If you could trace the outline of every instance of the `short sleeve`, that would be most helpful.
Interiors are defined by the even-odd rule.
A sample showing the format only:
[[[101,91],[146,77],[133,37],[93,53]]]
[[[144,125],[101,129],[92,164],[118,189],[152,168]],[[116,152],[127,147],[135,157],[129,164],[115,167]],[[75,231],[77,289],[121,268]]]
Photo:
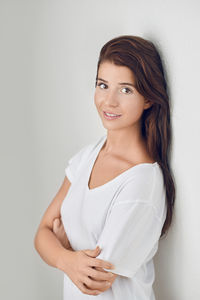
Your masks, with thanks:
[[[70,182],[73,182],[80,169],[81,166],[86,159],[87,159],[92,147],[92,145],[90,144],[83,147],[68,160],[67,165],[65,169],[65,174],[68,178]]]
[[[151,197],[155,195],[156,192],[151,191],[148,198],[144,199],[140,197],[143,193],[138,191],[134,196],[138,196],[137,198],[133,198],[131,192],[134,188],[134,181],[132,188],[129,184],[126,190],[120,192],[118,201],[114,204],[108,215],[104,226],[96,245],[100,247],[101,251],[97,258],[102,259],[115,265],[115,269],[104,269],[107,271],[123,276],[132,278],[149,256],[159,240],[163,224],[163,218],[157,215],[157,211],[151,201]],[[163,202],[163,209],[166,208]]]

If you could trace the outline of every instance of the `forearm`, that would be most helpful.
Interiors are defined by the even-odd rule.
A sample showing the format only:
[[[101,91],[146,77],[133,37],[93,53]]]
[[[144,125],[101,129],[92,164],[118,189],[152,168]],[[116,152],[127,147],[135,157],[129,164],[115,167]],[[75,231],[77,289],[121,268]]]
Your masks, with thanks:
[[[65,248],[71,251],[75,251],[71,246],[67,248]]]
[[[56,235],[57,238],[61,243],[64,248],[70,250],[71,251],[75,251],[71,246],[71,245],[67,237],[66,232],[64,237],[60,237]]]
[[[70,252],[71,252],[70,247],[69,249],[64,248],[60,241],[57,238],[53,232],[49,229],[45,227],[46,228],[43,228],[39,229],[35,237],[34,242],[35,249],[36,249],[42,259],[49,265],[56,268],[60,268],[60,259],[63,253]]]

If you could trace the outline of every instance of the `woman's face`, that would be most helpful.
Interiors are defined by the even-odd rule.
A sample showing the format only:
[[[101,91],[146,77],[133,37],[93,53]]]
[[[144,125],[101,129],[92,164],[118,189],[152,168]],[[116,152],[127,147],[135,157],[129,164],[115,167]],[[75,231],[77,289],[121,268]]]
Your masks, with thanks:
[[[104,126],[107,129],[119,129],[123,127],[132,127],[139,123],[144,109],[148,108],[150,107],[150,103],[144,99],[144,97],[140,94],[139,94],[134,86],[135,82],[133,73],[128,67],[124,66],[118,66],[108,61],[104,61],[106,62],[101,63],[99,69],[94,98],[96,107],[101,118]],[[120,115],[119,117],[113,118],[106,117],[104,112]]]

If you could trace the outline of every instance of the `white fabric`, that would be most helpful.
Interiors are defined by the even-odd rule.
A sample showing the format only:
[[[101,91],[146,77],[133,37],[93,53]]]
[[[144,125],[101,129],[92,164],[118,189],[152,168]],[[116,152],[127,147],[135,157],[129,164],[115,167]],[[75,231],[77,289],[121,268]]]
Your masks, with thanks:
[[[61,206],[61,216],[65,230],[73,250],[94,249],[98,245],[102,249],[97,258],[110,262],[115,265],[115,269],[104,269],[118,275],[111,287],[106,291],[96,296],[98,299],[111,300],[156,300],[152,286],[155,279],[153,257],[157,251],[159,239],[166,215],[167,208],[165,198],[165,191],[162,172],[158,163],[143,163],[130,168],[105,184],[90,190],[88,184],[91,171],[99,152],[105,143],[107,136],[105,135],[96,141],[80,149],[68,162],[65,173],[71,183],[70,189]],[[68,276],[64,272],[64,300],[94,299],[92,295],[83,294],[76,285],[72,282]]]

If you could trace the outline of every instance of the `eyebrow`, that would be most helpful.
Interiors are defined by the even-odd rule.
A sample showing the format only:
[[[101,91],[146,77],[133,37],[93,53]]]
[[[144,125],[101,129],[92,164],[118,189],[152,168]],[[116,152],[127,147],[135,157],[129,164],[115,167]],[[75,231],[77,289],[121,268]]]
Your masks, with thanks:
[[[137,87],[133,84],[125,82],[117,83],[120,85],[128,85],[134,87],[135,88]],[[96,80],[98,80],[96,81],[100,80],[107,83],[109,82],[103,79],[98,77]]]

